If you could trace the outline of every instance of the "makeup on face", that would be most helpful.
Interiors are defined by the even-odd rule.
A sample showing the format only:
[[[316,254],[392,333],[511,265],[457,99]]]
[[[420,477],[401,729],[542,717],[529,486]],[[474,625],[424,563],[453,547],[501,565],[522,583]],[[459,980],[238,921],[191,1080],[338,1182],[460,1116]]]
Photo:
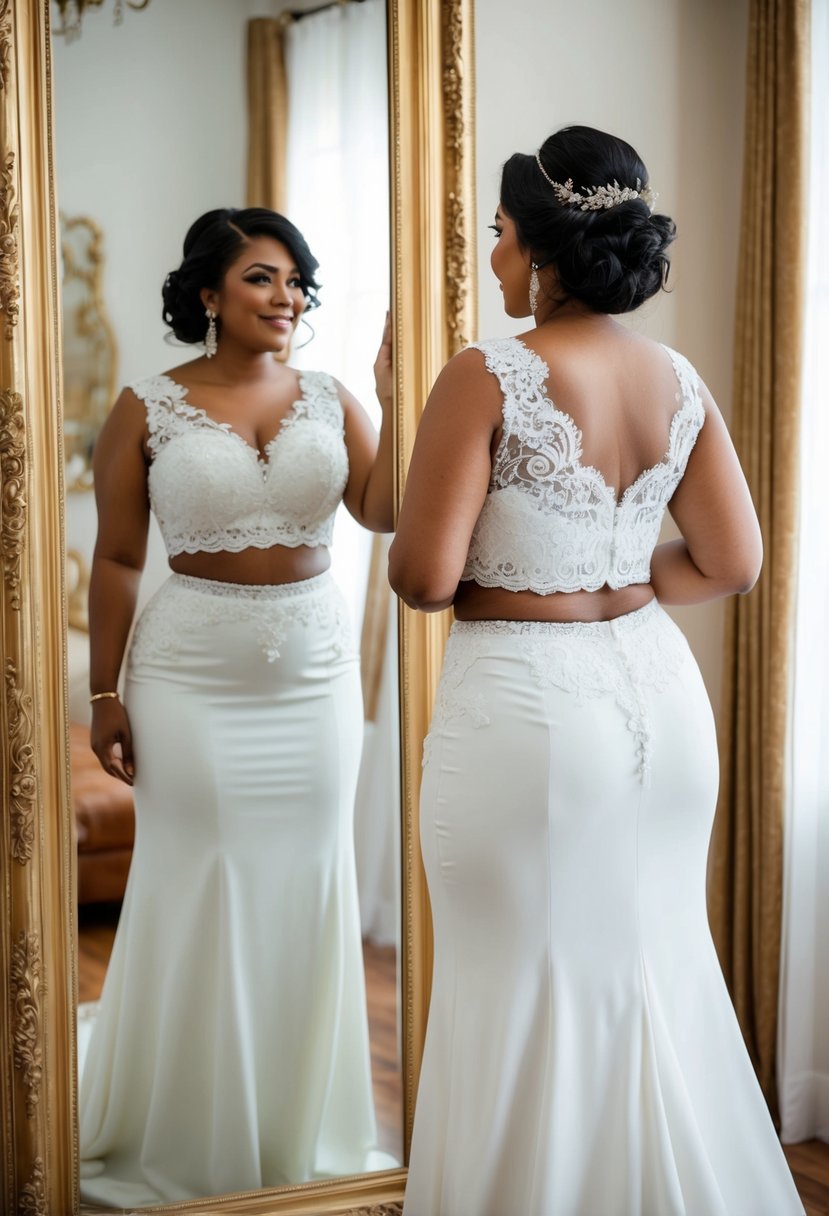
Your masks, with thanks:
[[[220,312],[224,329],[233,330],[242,325],[248,333],[252,320],[260,333],[269,335],[266,344],[276,338],[280,349],[293,332],[306,306],[300,273],[289,250],[279,242],[269,237],[251,239],[239,259],[228,268],[220,294]]]

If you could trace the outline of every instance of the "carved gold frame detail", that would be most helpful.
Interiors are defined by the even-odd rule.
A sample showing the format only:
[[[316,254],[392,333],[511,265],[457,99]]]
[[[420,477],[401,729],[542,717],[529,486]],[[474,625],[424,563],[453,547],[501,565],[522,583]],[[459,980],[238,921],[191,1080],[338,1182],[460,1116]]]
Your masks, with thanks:
[[[75,1056],[77,996],[74,844],[69,802],[63,484],[58,249],[48,0],[0,0],[0,604],[0,803],[0,1125],[2,1129],[0,1211],[18,1216],[68,1216],[79,1213]],[[475,334],[472,78],[472,0],[389,0],[394,332],[396,348],[397,486],[401,490],[418,419],[431,384],[445,360]],[[403,827],[403,1022],[405,1141],[408,1149],[424,1036],[431,965],[431,925],[416,836],[420,754],[442,657],[448,621],[403,610],[400,619],[401,644]],[[406,1169],[153,1209],[157,1211],[393,1216],[401,1211]]]

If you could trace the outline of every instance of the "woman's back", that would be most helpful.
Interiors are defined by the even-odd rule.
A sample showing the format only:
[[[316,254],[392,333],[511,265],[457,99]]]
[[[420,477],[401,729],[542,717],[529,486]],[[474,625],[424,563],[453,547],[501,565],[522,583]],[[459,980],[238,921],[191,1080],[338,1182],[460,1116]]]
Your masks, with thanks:
[[[551,321],[521,337],[484,343],[461,352],[443,369],[424,412],[391,559],[393,583],[408,602],[427,610],[453,604],[458,619],[607,620],[643,606],[656,594],[664,603],[690,602],[730,593],[754,582],[761,549],[750,496],[727,430],[712,395],[684,357],[602,315],[566,304]],[[651,563],[666,504],[686,543],[678,567],[669,546],[659,546]],[[517,435],[504,438],[505,422]]]
[[[521,338],[503,339],[479,344],[487,370],[496,379],[503,401],[487,494],[472,534],[462,579],[486,587],[542,595],[619,590],[650,582],[650,557],[657,543],[664,510],[681,479],[704,418],[697,375],[681,354],[658,347],[657,374],[624,375],[621,391],[618,371],[595,378],[589,369],[601,365],[605,349],[618,346],[609,327],[605,339],[601,334],[592,354],[567,359],[565,397],[579,405],[563,409],[561,395],[551,393],[552,367]],[[581,417],[607,455],[603,470],[586,445]],[[656,421],[649,425],[640,398],[649,392],[656,397]],[[617,474],[626,466],[634,466],[628,482],[619,488]],[[670,369],[672,384],[662,387],[665,364]],[[615,410],[620,422],[602,422]],[[671,413],[665,418],[665,398],[671,402]],[[656,393],[647,381],[659,381]],[[636,455],[635,448],[654,455]]]
[[[582,436],[582,463],[596,468],[619,499],[643,471],[659,463],[667,452],[670,426],[680,402],[676,370],[664,346],[632,331],[608,317],[588,319],[576,316],[563,318],[557,327],[531,331],[520,339],[544,361],[549,371],[545,392],[555,406],[573,419]]]

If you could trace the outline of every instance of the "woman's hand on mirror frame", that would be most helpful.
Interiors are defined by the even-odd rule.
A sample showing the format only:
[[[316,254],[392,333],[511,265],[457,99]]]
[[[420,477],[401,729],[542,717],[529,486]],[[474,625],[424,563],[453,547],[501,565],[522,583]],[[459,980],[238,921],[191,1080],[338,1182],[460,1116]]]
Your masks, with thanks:
[[[394,527],[394,458],[392,438],[393,368],[392,328],[390,315],[387,311],[381,342],[374,365],[375,386],[382,413],[380,433],[378,437],[368,416],[355,398],[338,382],[337,387],[344,412],[346,445],[349,463],[349,478],[344,494],[344,502],[351,515],[365,527],[375,532],[392,532]]]
[[[379,402],[383,410],[384,415],[391,410],[393,399],[393,351],[391,315],[387,312],[380,346],[374,364],[375,390]]]
[[[130,723],[125,709],[118,698],[108,698],[93,702],[90,740],[92,749],[105,771],[131,787],[134,782],[135,770]]]

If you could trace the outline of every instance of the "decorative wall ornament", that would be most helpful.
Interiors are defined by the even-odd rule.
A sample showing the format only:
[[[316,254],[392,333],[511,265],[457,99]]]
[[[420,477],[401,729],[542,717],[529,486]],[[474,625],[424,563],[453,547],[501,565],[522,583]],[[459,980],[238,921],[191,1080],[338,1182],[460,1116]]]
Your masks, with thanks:
[[[68,492],[92,489],[92,454],[95,443],[117,393],[117,343],[104,301],[103,281],[105,264],[103,231],[91,217],[83,215],[68,217],[61,213],[62,312],[63,420],[66,488]]]
[[[23,866],[31,860],[35,833],[35,815],[37,792],[34,749],[32,741],[33,729],[32,696],[22,692],[17,683],[17,670],[13,659],[7,658],[5,673],[6,705],[9,741],[10,783],[9,791],[10,803],[11,845],[12,857]]]
[[[42,1058],[39,998],[42,990],[42,965],[38,933],[22,931],[12,950],[10,975],[11,979],[13,1052],[14,1067],[22,1074],[23,1083],[26,1088],[26,1109],[29,1119],[33,1118],[39,1101],[42,1078]]]
[[[26,430],[22,399],[19,394],[4,390],[0,395],[0,561],[3,567],[5,580],[11,592],[11,606],[18,611],[20,607],[20,568],[25,534],[27,505],[25,494],[26,456]]]
[[[45,1182],[45,1168],[43,1160],[38,1157],[34,1163],[31,1181],[24,1187],[21,1193],[18,1209],[18,1216],[47,1216],[47,1200]]]
[[[18,319],[20,290],[19,286],[17,233],[19,209],[14,199],[14,153],[9,151],[0,169],[0,312],[6,313],[5,338],[11,340]],[[8,51],[6,50],[6,68],[8,60]]]

